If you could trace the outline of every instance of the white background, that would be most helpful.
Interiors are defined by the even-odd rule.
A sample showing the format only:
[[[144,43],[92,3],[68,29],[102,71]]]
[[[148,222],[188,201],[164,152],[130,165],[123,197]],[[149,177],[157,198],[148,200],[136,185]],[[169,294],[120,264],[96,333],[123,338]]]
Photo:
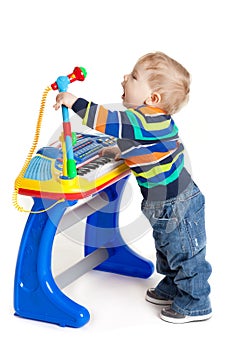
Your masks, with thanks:
[[[215,1],[153,0],[137,1],[67,0],[13,1],[1,1],[1,63],[0,67],[1,111],[1,197],[0,302],[1,348],[21,347],[25,349],[55,349],[91,348],[95,346],[104,349],[110,348],[117,349],[127,342],[127,346],[172,349],[193,349],[216,345],[228,349],[233,339],[227,330],[233,310],[231,298],[232,282],[232,175],[230,170],[232,149],[231,138],[233,58],[232,43],[232,5],[230,0]],[[76,82],[69,88],[73,93],[99,103],[119,103],[122,92],[121,83],[124,74],[129,72],[140,55],[156,50],[163,51],[182,63],[191,72],[192,80],[190,103],[175,118],[191,160],[192,176],[206,196],[206,224],[208,239],[208,260],[212,263],[213,271],[210,281],[212,288],[211,297],[214,315],[208,322],[182,325],[167,324],[159,319],[159,308],[145,302],[144,295],[147,288],[153,286],[159,277],[155,274],[148,280],[135,279],[92,271],[67,290],[68,295],[77,301],[82,301],[91,313],[91,321],[80,329],[63,328],[53,325],[18,318],[13,315],[13,288],[14,272],[18,249],[27,215],[16,211],[10,202],[15,178],[19,172],[32,142],[42,94],[45,87],[55,81],[58,76],[69,74],[77,64],[86,67],[88,76],[85,82]],[[53,111],[55,93],[50,91],[38,147],[45,145],[61,122],[61,114]],[[144,221],[145,236],[133,243],[143,256],[154,259],[154,250],[150,229]],[[71,241],[62,241],[55,254],[55,269],[65,265],[73,250]],[[123,213],[122,218],[126,220],[128,215],[138,215],[141,199],[133,180],[130,189],[133,198],[127,208],[127,214]]]

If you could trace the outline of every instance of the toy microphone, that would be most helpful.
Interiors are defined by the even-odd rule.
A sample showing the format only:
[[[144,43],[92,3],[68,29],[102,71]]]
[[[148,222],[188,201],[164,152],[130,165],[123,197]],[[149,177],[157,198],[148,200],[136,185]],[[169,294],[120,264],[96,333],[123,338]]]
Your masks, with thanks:
[[[74,158],[72,143],[72,138],[71,125],[69,119],[69,112],[66,106],[62,105],[63,129],[63,146],[64,150],[63,155],[63,175],[71,179],[77,176],[76,164]],[[75,67],[72,73],[66,76],[62,76],[58,77],[55,83],[51,84],[51,88],[60,92],[66,92],[69,84],[77,80],[79,81],[83,81],[87,74],[85,68],[81,67]]]
[[[75,67],[72,73],[68,75],[67,76],[69,83],[71,83],[77,80],[80,81],[84,81],[84,80],[86,77],[87,73],[85,68],[81,67]],[[57,90],[58,88],[58,86],[57,81],[50,85],[53,90]]]

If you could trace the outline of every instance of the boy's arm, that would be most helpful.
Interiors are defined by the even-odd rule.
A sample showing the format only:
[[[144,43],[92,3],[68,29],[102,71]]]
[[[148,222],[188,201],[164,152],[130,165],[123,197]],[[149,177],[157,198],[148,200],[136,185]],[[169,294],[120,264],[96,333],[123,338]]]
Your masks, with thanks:
[[[130,134],[130,129],[127,133],[126,126],[131,123],[126,122],[122,128],[122,119],[124,119],[121,114],[117,111],[110,111],[104,108],[104,107],[88,101],[82,98],[78,98],[72,94],[67,92],[63,92],[58,94],[56,98],[56,103],[54,106],[55,110],[59,109],[61,105],[65,105],[67,107],[71,109],[76,113],[83,119],[83,123],[91,128],[96,129],[100,131],[114,136],[120,138],[120,129],[123,134]],[[115,160],[122,158],[121,150],[122,151],[127,154],[127,149],[132,147],[132,141],[124,138],[117,141],[118,145],[116,146],[104,148],[101,152],[101,155],[110,154],[114,155]],[[104,117],[108,119],[104,124],[104,122],[100,122]],[[109,119],[111,119],[113,123],[109,123]],[[97,123],[95,123],[95,116],[97,119]],[[131,128],[131,134],[132,132],[132,126]],[[115,119],[115,122],[112,120]]]
[[[125,135],[127,132],[128,124],[123,115],[125,112],[116,111],[112,111],[108,109],[101,105],[91,102],[89,102],[82,98],[78,98],[72,106],[72,110],[80,116],[83,120],[83,125],[86,125],[91,128],[99,131],[106,134],[119,138],[125,137]],[[133,139],[134,135],[132,132],[131,136]]]
[[[153,114],[151,114],[150,108],[147,116],[148,108],[141,108],[136,110],[130,109],[122,111],[113,111],[102,106],[86,100],[82,98],[77,98],[68,92],[57,94],[57,103],[53,106],[57,110],[62,104],[70,108],[83,119],[83,125],[86,125],[91,128],[106,134],[111,135],[119,139],[150,141],[160,141],[178,138],[178,130],[174,122],[169,115],[162,114],[152,119]]]
[[[56,103],[53,107],[57,110],[63,105],[71,109],[83,119],[83,124],[93,129],[95,129],[103,133],[117,137],[119,137],[122,129],[122,121],[120,116],[120,112],[116,111],[111,111],[105,108],[101,105],[98,105],[92,102],[88,102],[88,101],[82,98],[78,98],[72,94],[68,92],[62,92],[57,95],[56,99]]]

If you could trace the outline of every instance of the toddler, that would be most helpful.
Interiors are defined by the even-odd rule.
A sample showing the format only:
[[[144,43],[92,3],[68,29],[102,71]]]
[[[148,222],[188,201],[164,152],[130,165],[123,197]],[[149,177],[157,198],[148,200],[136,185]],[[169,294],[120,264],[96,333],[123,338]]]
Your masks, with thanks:
[[[138,60],[130,74],[125,75],[122,83],[123,91],[122,100],[126,109],[122,111],[111,111],[97,104],[75,96],[67,92],[57,94],[55,107],[56,111],[62,104],[70,108],[82,118],[84,125],[117,138],[117,147],[110,147],[102,150],[102,155],[110,152],[114,154],[116,159],[122,158],[135,176],[143,197],[141,207],[143,212],[148,219],[152,227],[156,250],[156,264],[157,272],[165,276],[156,287],[148,289],[146,295],[146,300],[157,305],[163,306],[160,316],[165,321],[175,323],[183,323],[210,319],[212,312],[209,298],[210,288],[208,281],[211,272],[211,266],[206,260],[206,240],[204,207],[205,201],[202,193],[191,177],[184,164],[184,146],[179,138],[177,126],[171,116],[179,111],[188,102],[190,82],[190,76],[187,70],[175,60],[161,52],[147,54]]]

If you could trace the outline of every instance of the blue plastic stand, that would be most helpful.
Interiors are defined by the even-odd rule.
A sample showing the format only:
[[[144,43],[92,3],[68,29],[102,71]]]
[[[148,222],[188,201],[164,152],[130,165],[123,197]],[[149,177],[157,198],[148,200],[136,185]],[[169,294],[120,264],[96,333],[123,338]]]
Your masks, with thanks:
[[[123,178],[106,189],[105,192],[108,196],[109,200],[109,204],[100,211],[98,211],[88,217],[86,222],[85,243],[85,254],[89,254],[98,248],[105,247],[108,249],[109,259],[102,263],[97,267],[95,269],[134,277],[147,278],[154,272],[154,266],[152,262],[141,257],[128,247],[121,236],[119,228],[119,215],[121,199],[127,178]]]
[[[80,327],[86,324],[90,320],[90,315],[87,309],[68,298],[57,286],[52,275],[51,268],[51,258],[53,242],[57,229],[59,223],[66,209],[78,201],[71,202],[67,201],[58,204],[47,212],[36,214],[30,214],[25,227],[19,250],[15,274],[14,298],[15,314],[22,317],[57,324],[61,326]],[[153,273],[154,269],[153,263],[139,256],[126,245],[120,235],[118,224],[120,202],[126,179],[121,179],[120,181],[108,187],[105,191],[109,197],[109,202],[105,207],[91,215],[87,219],[85,239],[85,255],[89,254],[100,247],[105,247],[108,251],[109,258],[95,268],[101,270],[131,276],[143,278],[147,278]],[[34,205],[32,210],[37,211],[47,207],[53,203],[53,201],[34,198]]]
[[[54,237],[56,233],[57,226],[68,204],[69,203],[62,203],[49,210],[49,216],[47,212],[39,214],[30,214],[23,235],[19,251],[15,275],[14,303],[16,315],[27,318],[53,323],[63,326],[80,327],[87,323],[90,317],[89,312],[83,307],[74,302],[62,293],[55,283],[51,271],[51,256]],[[40,199],[36,198],[33,209],[37,211],[46,207],[45,202]]]

